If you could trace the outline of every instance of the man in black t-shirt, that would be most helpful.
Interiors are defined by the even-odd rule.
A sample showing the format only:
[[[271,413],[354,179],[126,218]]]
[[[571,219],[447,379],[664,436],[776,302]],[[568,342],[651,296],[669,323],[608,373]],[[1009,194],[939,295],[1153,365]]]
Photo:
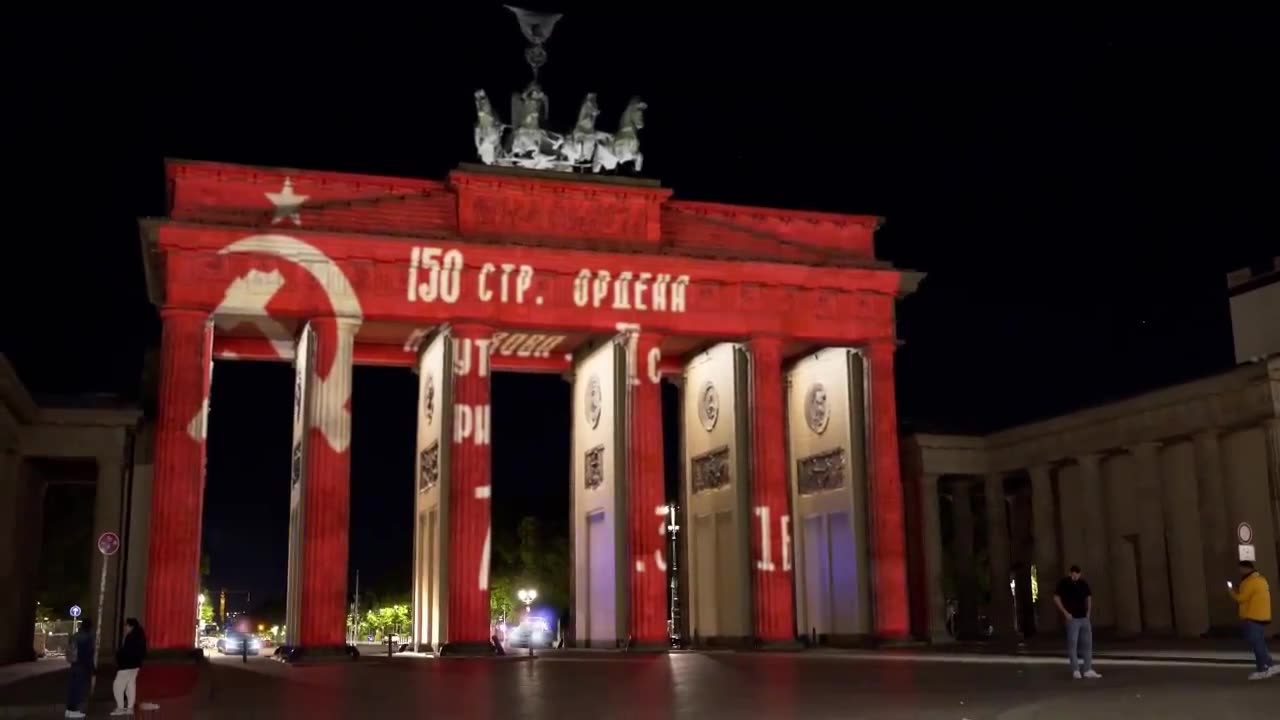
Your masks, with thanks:
[[[1064,616],[1068,642],[1068,655],[1072,673],[1075,679],[1087,678],[1096,679],[1102,677],[1092,669],[1092,633],[1091,624],[1092,596],[1090,587],[1082,577],[1081,567],[1074,565],[1070,567],[1069,576],[1062,578],[1058,583],[1054,598],[1055,605]],[[1082,662],[1078,661],[1078,651]]]

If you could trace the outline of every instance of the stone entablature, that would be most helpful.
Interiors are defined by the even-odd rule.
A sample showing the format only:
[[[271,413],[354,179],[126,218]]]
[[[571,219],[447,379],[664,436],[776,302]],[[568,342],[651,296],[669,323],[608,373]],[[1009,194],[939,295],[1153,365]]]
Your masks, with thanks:
[[[15,450],[19,444],[21,427],[30,422],[36,416],[38,408],[18,377],[16,372],[5,356],[0,353],[0,450]]]
[[[773,262],[888,267],[875,259],[873,240],[880,217],[671,200],[672,191],[651,180],[593,176],[588,179],[562,173],[464,165],[443,181],[297,169],[270,168],[172,159],[165,166],[169,187],[169,217],[174,221],[242,227],[283,228],[481,242],[490,236],[507,245],[522,237],[537,245],[599,249]]]
[[[924,472],[944,474],[978,474],[1024,470],[1039,464],[1064,461],[1092,453],[1106,453],[1146,442],[1158,442],[1187,437],[1211,428],[1223,431],[1258,425],[1267,418],[1280,417],[1280,355],[1262,361],[1246,364],[1225,373],[1143,394],[1129,399],[1010,428],[984,436],[929,434],[912,435],[908,440],[920,449]]]

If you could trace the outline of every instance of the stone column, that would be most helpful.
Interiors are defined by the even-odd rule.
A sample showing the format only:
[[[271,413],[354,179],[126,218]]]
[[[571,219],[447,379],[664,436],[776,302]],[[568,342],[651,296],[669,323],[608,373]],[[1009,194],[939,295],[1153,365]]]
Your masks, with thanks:
[[[328,317],[313,319],[310,323],[313,362],[308,370],[311,390],[307,392],[303,418],[306,430],[305,459],[303,465],[303,540],[301,550],[298,644],[314,654],[337,650],[345,646],[346,633],[350,500],[350,452],[353,348],[359,322],[353,319]]]
[[[165,307],[161,312],[162,322],[161,372],[155,424],[155,458],[151,505],[145,621],[151,651],[193,651],[195,642],[205,458],[205,432],[211,364],[212,332],[208,312]]]
[[[21,599],[30,593],[27,589],[29,579],[24,571],[25,563],[21,562],[24,547],[30,547],[30,541],[22,531],[24,510],[23,495],[24,480],[20,475],[21,458],[16,448],[0,448],[0,584],[5,590],[0,592],[0,665],[33,659],[31,647],[20,647],[30,635],[31,619],[26,613]]]
[[[104,558],[95,545],[102,533],[113,532],[123,541],[126,535],[122,526],[123,514],[123,465],[121,457],[101,457],[97,457],[98,471],[96,482],[93,538],[95,546],[90,549],[92,559],[89,588],[93,603],[86,612],[91,613],[100,631],[98,647],[99,658],[112,658],[121,629],[117,599],[119,595],[119,573],[127,549],[122,545],[115,554],[106,559],[107,565],[106,589],[102,599],[102,608],[98,607],[98,597]],[[122,455],[124,447],[118,448]]]
[[[1003,474],[991,473],[985,476],[985,492],[989,566],[992,603],[990,613],[996,637],[1011,638],[1016,632],[1012,598],[1010,587],[1011,555],[1006,500]]]
[[[1237,605],[1226,592],[1213,592],[1212,580],[1221,577],[1231,578],[1237,562],[1234,529],[1228,521],[1227,503],[1218,430],[1214,429],[1199,433],[1194,437],[1199,496],[1204,572],[1210,583],[1208,590],[1210,625],[1216,627],[1233,626],[1237,621]]]
[[[790,643],[796,639],[794,598],[792,594],[792,571],[782,564],[784,542],[780,528],[789,521],[789,494],[786,451],[784,384],[781,363],[782,338],[761,336],[749,341],[751,376],[751,445],[752,461],[750,495],[752,508],[751,539],[750,543],[753,631],[756,641],[767,644]],[[762,523],[769,523],[768,533],[762,527]],[[771,547],[763,546],[766,539]]]
[[[1037,632],[1048,633],[1060,628],[1060,615],[1053,602],[1054,590],[1062,572],[1058,549],[1055,503],[1050,466],[1042,463],[1029,469],[1032,493],[1032,516],[1038,591],[1037,606]]]
[[[448,567],[448,613],[446,653],[484,653],[489,648],[489,592],[491,453],[489,346],[493,332],[487,325],[455,325],[451,331],[453,371],[453,425],[450,491],[448,501],[449,523],[451,536]]]
[[[1195,469],[1194,446],[1188,442],[1179,442],[1168,446],[1163,455],[1162,490],[1173,607],[1176,631],[1180,636],[1196,638],[1207,632],[1209,627],[1208,603],[1204,573],[1200,510]]]
[[[1094,598],[1093,623],[1095,627],[1112,627],[1116,621],[1114,589],[1115,584],[1109,554],[1110,543],[1107,529],[1108,525],[1106,515],[1108,504],[1106,500],[1101,474],[1101,456],[1097,454],[1085,454],[1077,458],[1080,474],[1080,487],[1076,489],[1080,497],[1081,515],[1072,521],[1083,523],[1084,557],[1079,561],[1085,565]]]
[[[1143,507],[1133,509],[1139,514],[1139,581],[1141,585],[1144,628],[1144,632],[1169,633],[1173,628],[1169,589],[1161,481],[1159,462],[1160,444],[1152,442],[1133,446],[1130,451],[1136,461],[1138,494]]]
[[[925,603],[927,607],[927,632],[929,641],[935,644],[949,642],[951,638],[946,629],[946,599],[943,591],[944,581],[944,550],[941,533],[940,518],[939,474],[921,474],[920,479],[920,509],[925,579]]]
[[[1271,418],[1263,422],[1263,429],[1266,443],[1267,469],[1272,525],[1272,536],[1280,546],[1280,418]],[[1280,598],[1273,597],[1273,603],[1280,603]]]
[[[869,381],[870,408],[867,420],[868,426],[870,480],[869,499],[871,566],[875,634],[881,638],[906,638],[910,631],[907,586],[905,528],[903,509],[903,492],[900,474],[895,390],[894,355],[897,345],[894,340],[880,340],[870,344],[865,351]]]
[[[633,332],[628,339],[630,345],[628,375],[629,385],[627,502],[629,519],[629,547],[633,562],[629,568],[630,588],[630,639],[638,645],[667,648],[667,555],[662,410],[660,362],[660,336],[650,333]]]
[[[1137,637],[1142,631],[1142,611],[1140,599],[1142,594],[1138,572],[1138,548],[1130,539],[1137,524],[1134,506],[1137,495],[1132,491],[1134,479],[1131,473],[1122,475],[1116,472],[1108,472],[1104,484],[1105,500],[1108,511],[1109,554],[1111,565],[1112,594],[1115,602],[1114,622],[1117,636],[1127,638]],[[1120,466],[1118,460],[1108,466],[1108,470],[1117,470]]]
[[[952,557],[959,603],[956,626],[959,639],[974,639],[978,632],[978,591],[974,550],[974,524],[971,487],[969,479],[953,478],[950,483],[952,502],[953,525],[955,533],[952,544]]]

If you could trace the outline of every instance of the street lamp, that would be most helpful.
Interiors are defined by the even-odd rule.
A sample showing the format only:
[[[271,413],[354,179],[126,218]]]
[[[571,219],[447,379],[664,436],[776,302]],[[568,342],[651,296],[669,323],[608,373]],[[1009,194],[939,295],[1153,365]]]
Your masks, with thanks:
[[[673,504],[663,507],[667,518],[664,529],[668,543],[668,580],[670,589],[669,594],[669,641],[682,643],[681,633],[680,598],[678,559],[679,554],[678,533],[681,529],[677,522],[677,515],[678,507]]]
[[[520,589],[517,594],[520,601],[525,605],[526,611],[526,616],[528,616],[530,612],[530,607],[537,597],[537,591],[534,589]]]

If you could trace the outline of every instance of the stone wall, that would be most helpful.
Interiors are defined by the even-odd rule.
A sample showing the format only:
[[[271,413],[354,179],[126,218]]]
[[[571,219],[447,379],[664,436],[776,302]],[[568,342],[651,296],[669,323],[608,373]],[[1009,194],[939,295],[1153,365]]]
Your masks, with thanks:
[[[921,502],[911,510],[926,514],[938,505],[935,499],[987,477],[989,492],[1006,492],[1004,481],[1011,480],[1014,494],[1031,495],[1036,564],[1051,571],[1039,573],[1041,628],[1053,628],[1052,586],[1065,565],[1083,565],[1096,595],[1095,625],[1121,635],[1178,635],[1193,638],[1234,624],[1235,608],[1225,591],[1225,582],[1237,575],[1237,526],[1246,522],[1252,529],[1257,569],[1275,585],[1279,583],[1277,559],[1280,530],[1280,355],[1214,376],[1144,394],[1130,399],[1004,430],[987,436],[914,435],[903,440],[903,468],[914,468],[919,486],[931,489],[933,502]],[[932,552],[941,555],[940,538],[919,537],[924,549],[914,563],[926,565]],[[1004,523],[989,523],[985,534],[1008,537]],[[918,592],[936,593],[940,578],[933,576]],[[940,615],[933,613],[924,632],[935,635]],[[981,568],[995,577],[1008,577],[1007,568]],[[928,517],[921,527],[937,526]],[[1279,593],[1272,598],[1280,614]]]

